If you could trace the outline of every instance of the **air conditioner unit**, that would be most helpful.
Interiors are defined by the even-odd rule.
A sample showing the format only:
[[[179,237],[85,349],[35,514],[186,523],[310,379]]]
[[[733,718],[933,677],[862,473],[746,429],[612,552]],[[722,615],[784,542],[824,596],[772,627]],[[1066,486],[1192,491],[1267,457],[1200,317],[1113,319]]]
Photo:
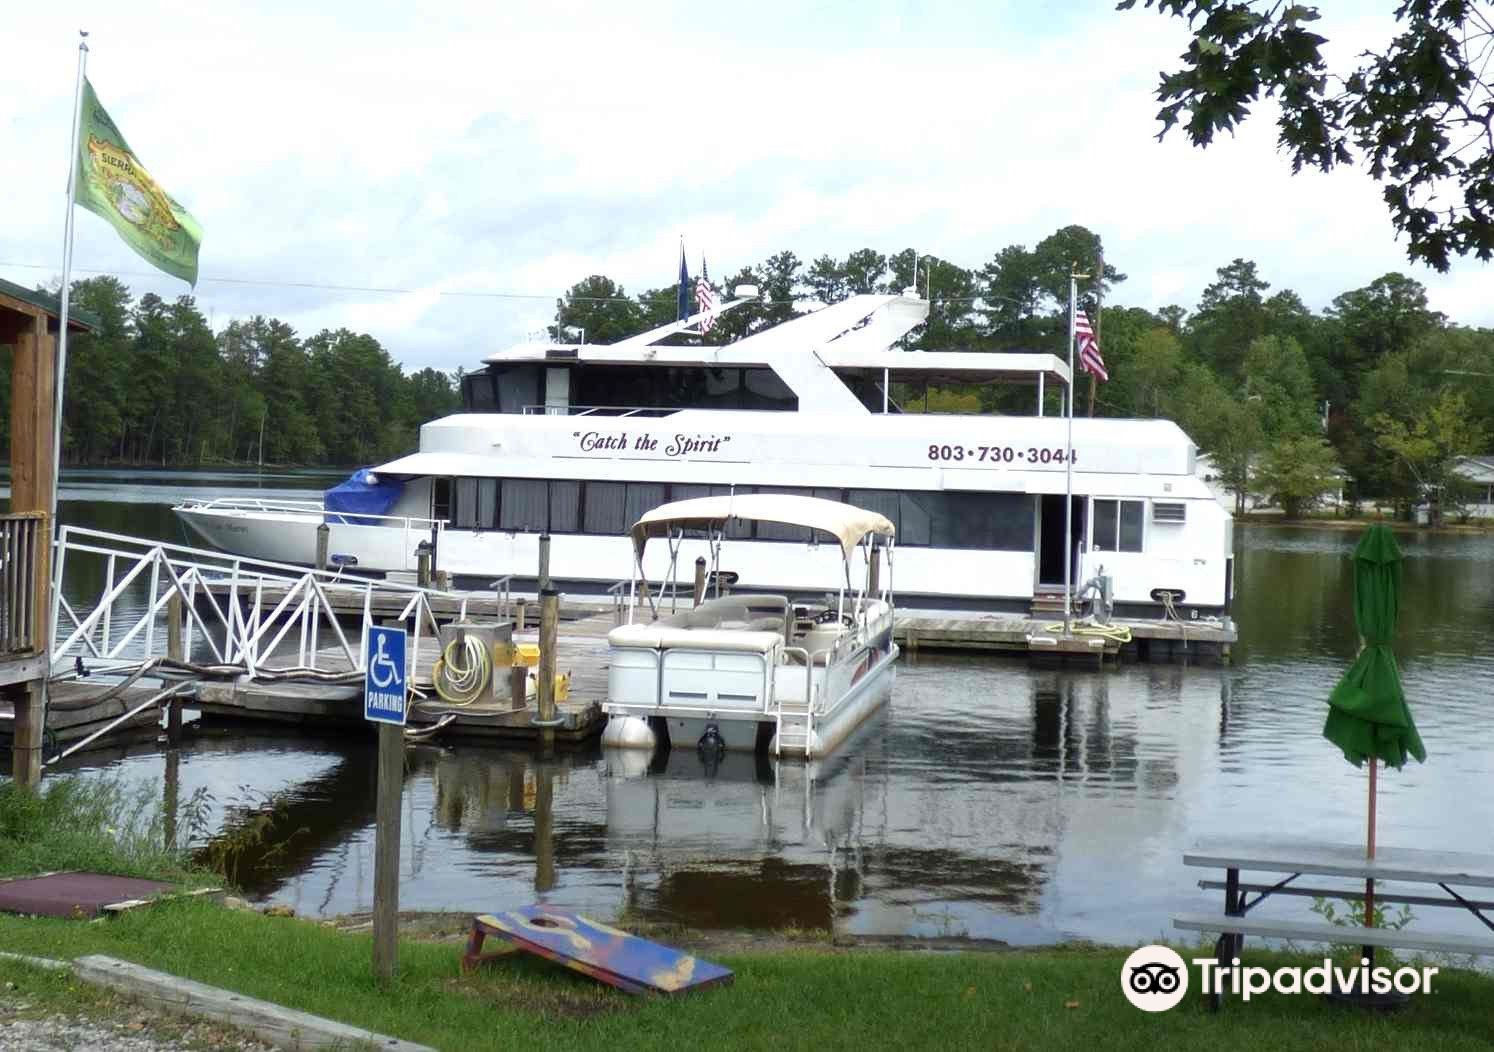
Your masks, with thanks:
[[[1160,523],[1181,523],[1186,521],[1186,504],[1182,502],[1175,502],[1153,501],[1152,506],[1152,521]]]

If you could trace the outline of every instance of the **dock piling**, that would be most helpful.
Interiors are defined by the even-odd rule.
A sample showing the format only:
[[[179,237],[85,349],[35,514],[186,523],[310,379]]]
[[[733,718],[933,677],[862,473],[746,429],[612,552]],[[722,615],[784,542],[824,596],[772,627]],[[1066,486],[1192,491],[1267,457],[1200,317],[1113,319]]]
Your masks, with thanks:
[[[326,570],[329,562],[329,548],[330,528],[326,522],[318,524],[316,531],[316,544],[315,567],[319,570]]]
[[[554,744],[554,727],[556,723],[556,710],[554,692],[554,682],[559,612],[559,596],[556,590],[548,588],[541,592],[540,603],[538,687],[537,691],[538,713],[537,723],[541,728],[541,743],[544,750],[551,750]]]
[[[704,600],[706,584],[706,561],[704,557],[698,557],[695,561],[695,567],[693,589],[693,606],[698,608]]]
[[[527,600],[521,597],[515,600],[514,628],[515,632],[522,632],[526,629],[527,611]]]
[[[419,587],[427,589],[432,586],[431,552],[428,546],[421,546],[417,551],[417,579]]]
[[[549,571],[550,559],[551,536],[546,532],[541,534],[538,540],[538,558],[537,589],[542,593],[550,588],[550,575]]]
[[[389,984],[397,967],[398,949],[398,890],[402,785],[405,749],[403,728],[398,724],[378,723],[375,859],[373,907],[373,963],[376,980],[382,985]]]

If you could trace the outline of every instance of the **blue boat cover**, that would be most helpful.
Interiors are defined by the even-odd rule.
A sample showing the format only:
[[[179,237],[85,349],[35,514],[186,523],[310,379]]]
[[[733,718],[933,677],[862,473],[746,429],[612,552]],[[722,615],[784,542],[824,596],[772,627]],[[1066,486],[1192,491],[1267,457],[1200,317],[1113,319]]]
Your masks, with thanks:
[[[379,477],[365,467],[354,472],[349,479],[326,491],[324,495],[324,521],[330,524],[376,525],[379,521],[365,516],[387,515],[403,492],[403,481]]]

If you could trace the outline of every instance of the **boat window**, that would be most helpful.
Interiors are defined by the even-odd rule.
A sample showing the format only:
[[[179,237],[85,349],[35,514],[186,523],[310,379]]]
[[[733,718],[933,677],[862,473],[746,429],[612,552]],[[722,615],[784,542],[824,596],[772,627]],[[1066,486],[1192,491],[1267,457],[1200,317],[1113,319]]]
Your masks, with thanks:
[[[554,480],[549,482],[549,528],[552,533],[574,533],[580,531],[581,481]]]
[[[762,540],[774,540],[807,543],[813,539],[813,530],[809,528],[768,522],[757,522],[756,527],[756,538]],[[763,487],[764,491],[779,494],[801,496],[813,496],[813,491],[808,488],[780,487]]]
[[[912,491],[900,495],[897,542],[901,546],[909,545],[953,549],[978,549],[1004,551],[1033,551],[1033,509],[1030,500],[1020,494],[949,491]]]
[[[526,364],[490,369],[497,390],[496,411],[504,413],[523,413],[527,407],[542,403],[541,388],[544,366],[539,363]]]
[[[625,503],[626,487],[624,483],[587,481],[585,488],[583,523],[583,532],[589,534],[620,535],[626,533],[631,523],[626,520]]]
[[[462,376],[462,399],[464,409],[469,412],[489,413],[498,411],[498,399],[495,392],[494,376],[486,370]]]
[[[453,505],[451,515],[452,527],[459,529],[474,529],[478,527],[478,480],[474,478],[458,478],[453,487]]]
[[[486,477],[478,479],[477,498],[477,518],[478,528],[486,530],[496,528],[498,520],[499,479]]]
[[[1145,501],[1135,500],[1095,499],[1093,503],[1093,551],[1141,552],[1143,548],[1143,533],[1145,510]]]
[[[503,479],[498,527],[505,530],[544,532],[548,527],[549,498],[546,480],[518,479]]]
[[[624,506],[624,532],[650,510],[667,502],[665,483],[646,483],[632,482],[626,484],[626,492]]]
[[[762,367],[743,369],[741,408],[749,410],[784,410],[791,411],[797,409],[797,397],[772,368]]]
[[[452,480],[447,478],[437,478],[433,480],[432,517],[439,520],[444,519],[450,521],[451,517],[451,502]]]
[[[570,403],[574,406],[622,410],[637,408],[683,409],[690,408],[713,409],[797,410],[797,398],[770,367],[694,366],[583,363],[572,370]]]

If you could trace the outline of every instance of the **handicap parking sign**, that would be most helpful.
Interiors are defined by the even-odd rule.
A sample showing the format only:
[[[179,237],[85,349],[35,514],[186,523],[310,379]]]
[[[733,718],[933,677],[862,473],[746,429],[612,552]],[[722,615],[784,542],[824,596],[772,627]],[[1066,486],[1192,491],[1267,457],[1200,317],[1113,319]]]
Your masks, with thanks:
[[[365,648],[365,669],[364,714],[366,720],[401,725],[406,724],[407,708],[406,657],[406,630],[402,627],[370,627]]]

